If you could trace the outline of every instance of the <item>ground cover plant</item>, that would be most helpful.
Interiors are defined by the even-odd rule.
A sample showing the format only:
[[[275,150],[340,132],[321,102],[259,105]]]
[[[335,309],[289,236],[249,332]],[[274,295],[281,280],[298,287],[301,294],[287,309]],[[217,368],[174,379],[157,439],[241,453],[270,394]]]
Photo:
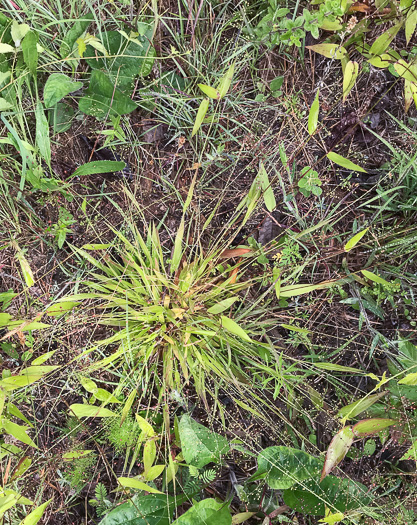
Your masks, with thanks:
[[[134,1],[5,0],[0,7],[0,466],[0,524],[210,525],[299,523],[408,524],[416,522],[417,400],[416,267],[417,8],[413,0],[264,0]]]

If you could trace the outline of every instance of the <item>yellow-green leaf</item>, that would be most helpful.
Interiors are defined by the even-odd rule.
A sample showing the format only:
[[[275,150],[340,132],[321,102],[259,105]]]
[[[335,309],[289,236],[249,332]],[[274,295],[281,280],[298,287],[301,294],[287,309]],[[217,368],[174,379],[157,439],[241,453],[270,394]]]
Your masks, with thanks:
[[[343,101],[344,103],[348,95],[354,86],[358,75],[359,69],[359,65],[357,62],[349,61],[346,65],[344,73],[343,82]]]
[[[88,417],[117,417],[117,414],[105,408],[90,405],[78,404],[74,404],[70,406],[70,410],[75,416],[79,418]]]
[[[356,436],[363,437],[372,434],[377,433],[384,429],[397,423],[397,421],[393,419],[373,418],[360,421],[353,426],[352,429]]]
[[[261,162],[259,171],[257,176],[259,179],[263,193],[263,196],[266,208],[271,212],[276,208],[276,202],[273,190],[269,181],[268,175],[264,166],[263,162]]]
[[[131,488],[145,491],[156,494],[163,494],[163,492],[158,491],[158,490],[135,478],[120,477],[119,476],[118,481],[123,487],[127,488]]]
[[[26,430],[28,430],[28,427],[22,426],[12,422],[5,418],[1,418],[1,425],[6,433],[12,436],[25,444],[33,447],[38,448],[36,444],[32,440],[26,433]]]
[[[412,385],[417,385],[417,372],[415,373],[410,373],[408,374],[398,382],[399,384]]]
[[[207,98],[201,102],[199,107],[194,125],[192,132],[192,137],[197,133],[200,128],[208,110],[209,106],[209,99]]]
[[[342,521],[345,517],[343,513],[339,512],[335,512],[337,513],[330,513],[324,518],[319,520],[319,523],[324,523],[329,525],[333,525],[338,523]]]
[[[137,393],[136,389],[135,389],[130,392],[130,393],[126,402],[122,410],[121,417],[121,424],[123,424],[124,420],[125,420],[129,413]]]
[[[356,401],[340,409],[338,413],[339,418],[347,419],[351,419],[355,417],[366,410],[383,397],[384,397],[387,392],[388,391],[384,391],[377,394],[370,395]]]
[[[56,350],[52,350],[43,354],[31,362],[31,365],[41,365],[55,354]]]
[[[171,260],[171,271],[173,272],[177,270],[181,261],[182,255],[182,243],[184,234],[185,226],[185,219],[183,214],[175,239],[173,254]]]
[[[202,84],[198,84],[198,86],[203,93],[210,98],[216,100],[220,98],[220,94],[218,90],[210,86]]]
[[[308,134],[313,135],[317,128],[319,113],[319,107],[320,109],[319,100],[319,89],[316,94],[315,98],[310,109],[308,120]]]
[[[235,63],[233,62],[227,71],[221,79],[219,84],[217,88],[219,95],[220,99],[224,97],[227,93],[228,92],[233,78],[235,66]]]
[[[279,292],[280,297],[293,297],[309,293],[316,290],[325,289],[334,286],[335,281],[328,281],[313,285],[305,284],[299,284],[283,286],[280,287]]]
[[[411,82],[417,82],[417,65],[408,64],[403,58],[394,63],[394,68],[399,76]]]
[[[87,392],[94,394],[97,390],[98,388],[95,382],[92,380],[86,377],[80,376],[79,378],[82,386],[83,386]]]
[[[244,523],[257,513],[255,512],[241,512],[243,513],[239,513],[232,516],[232,525],[238,525]]]
[[[374,273],[367,270],[361,270],[361,273],[366,277],[374,282],[381,284],[385,286],[389,286],[390,285],[386,280],[375,274]]]
[[[398,32],[402,28],[403,22],[401,21],[390,28],[378,37],[372,45],[369,51],[370,54],[375,55],[379,55],[383,53],[388,47]]]
[[[152,466],[155,460],[156,456],[156,445],[154,440],[150,439],[145,443],[143,453],[144,472],[146,477],[148,472]]]
[[[407,45],[409,43],[415,31],[417,24],[417,9],[416,9],[412,11],[410,10],[407,16],[405,24],[405,31]]]
[[[229,318],[224,316],[221,316],[221,321],[223,328],[249,342],[251,342],[252,341],[244,329],[241,328],[236,322]]]
[[[367,173],[366,170],[342,156],[334,152],[330,152],[326,155],[331,161],[347,169],[354,171],[362,172]]]
[[[346,243],[344,247],[344,251],[347,252],[351,251],[360,241],[364,235],[365,235],[369,228],[365,228],[365,229],[361,231],[356,234]]]
[[[4,53],[8,53],[16,51],[14,50],[16,49],[12,46],[8,44],[2,43],[0,43],[0,54]]]
[[[79,302],[75,301],[62,301],[62,302],[55,304],[51,305],[46,311],[46,315],[53,317],[58,317],[67,313],[80,304]]]
[[[362,373],[361,371],[352,367],[348,367],[343,365],[338,365],[338,364],[322,362],[323,363],[314,363],[314,367],[325,370],[334,371],[353,373],[358,374]]]
[[[30,30],[30,26],[28,24],[22,23],[24,24],[20,24],[15,20],[13,20],[11,28],[11,35],[16,47],[20,46],[22,40],[25,36]]]
[[[155,435],[155,432],[153,428],[144,418],[137,414],[135,416],[139,426],[142,431],[145,435],[147,437],[151,437]]]
[[[46,502],[38,507],[34,510],[21,521],[19,525],[36,525],[42,517],[47,507],[50,503],[53,500],[51,499]]]
[[[64,453],[61,458],[65,461],[70,461],[72,460],[81,458],[89,454],[94,451],[92,450],[75,450],[70,452]]]
[[[228,298],[221,301],[217,303],[208,309],[208,313],[214,314],[218,314],[231,307],[239,298],[238,296],[234,296],[229,298]]]
[[[84,53],[86,50],[87,46],[85,40],[81,37],[79,37],[76,41],[77,46],[78,50],[78,53],[80,57],[83,57]]]
[[[347,50],[342,46],[336,44],[326,43],[321,43],[323,44],[318,44],[310,46],[306,46],[306,48],[310,49],[315,52],[328,58],[342,59],[347,53]]]
[[[22,250],[16,245],[15,246],[17,250],[16,255],[16,259],[19,261],[21,269],[26,285],[29,287],[33,286],[34,282],[34,276],[29,264]]]
[[[146,481],[152,481],[157,478],[161,475],[165,468],[165,465],[161,464],[159,465],[155,465],[149,468],[149,469],[146,474]]]

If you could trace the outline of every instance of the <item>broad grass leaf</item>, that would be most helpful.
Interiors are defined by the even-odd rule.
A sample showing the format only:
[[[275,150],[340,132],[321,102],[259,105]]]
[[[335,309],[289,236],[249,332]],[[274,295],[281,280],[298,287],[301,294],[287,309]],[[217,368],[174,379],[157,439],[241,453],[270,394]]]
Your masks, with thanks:
[[[355,481],[345,478],[341,479],[331,475],[329,475],[319,483],[317,479],[305,480],[302,485],[296,485],[284,491],[283,494],[284,503],[296,511],[304,515],[319,516],[325,516],[325,506],[343,512],[365,506],[371,501],[371,497],[368,493],[367,487]]]
[[[120,477],[119,476],[118,481],[123,487],[132,488],[134,489],[146,491],[150,493],[157,494],[164,494],[163,492],[159,491],[156,489],[137,479],[133,478],[124,477]]]
[[[93,394],[98,390],[98,388],[95,382],[89,378],[80,375],[79,379],[81,384],[86,391]]]
[[[329,363],[323,362],[321,363],[314,363],[315,367],[320,369],[332,371],[346,372],[351,373],[360,374],[363,372],[359,370],[352,367],[349,367],[332,363]]]
[[[105,408],[90,405],[80,404],[74,404],[69,407],[71,412],[78,418],[89,417],[117,417],[117,414]]]
[[[156,445],[154,439],[150,439],[145,443],[143,453],[143,458],[145,477],[152,466],[155,460],[156,456]]]
[[[276,202],[273,190],[270,183],[268,175],[264,166],[263,162],[261,162],[257,177],[259,179],[263,193],[263,197],[265,204],[266,208],[271,212],[276,208]]]
[[[183,214],[175,239],[174,244],[174,248],[170,266],[171,272],[175,272],[178,268],[180,264],[182,256],[182,245],[185,228],[185,219]]]
[[[351,427],[344,427],[334,436],[327,450],[325,461],[320,480],[321,481],[344,459],[352,444],[355,436]]]
[[[39,151],[44,160],[49,166],[51,161],[51,147],[49,133],[49,124],[44,112],[43,106],[41,102],[37,102],[35,113],[36,121],[36,143],[39,149]]]
[[[417,65],[407,63],[403,58],[394,63],[394,68],[397,73],[401,77],[414,83],[417,82]]]
[[[38,507],[29,514],[21,521],[19,525],[35,525],[39,522],[43,515],[48,505],[51,503],[52,499],[51,499],[46,502]]]
[[[122,402],[113,395],[113,394],[102,388],[98,388],[93,394],[96,399],[107,404],[107,403],[111,403],[118,404]]]
[[[404,79],[404,109],[405,113],[407,113],[414,99],[413,86],[413,85],[416,86],[416,94],[417,92],[417,84],[414,83],[406,79]]]
[[[399,384],[410,385],[417,385],[417,372],[415,373],[410,373],[405,376],[405,377],[398,381]]]
[[[83,83],[78,81],[74,82],[67,75],[58,73],[52,73],[48,78],[45,84],[43,93],[44,97],[44,103],[46,108],[50,108],[59,102],[63,98],[72,92],[80,89],[83,85]]]
[[[134,496],[132,500],[117,507],[108,514],[100,523],[100,525],[170,525],[175,507],[183,502],[184,498],[177,495],[175,498],[164,494],[151,494],[144,496]]]
[[[256,514],[256,512],[241,512],[243,513],[239,513],[232,516],[232,525],[238,525],[242,523],[244,523]]]
[[[354,86],[358,76],[359,68],[359,64],[354,61],[349,61],[346,65],[344,72],[343,81],[343,102],[345,102],[348,95]]]
[[[354,171],[367,173],[365,169],[361,167],[342,156],[334,152],[330,152],[326,155],[331,161],[347,169]]]
[[[202,100],[199,107],[195,121],[192,132],[192,137],[197,133],[200,128],[208,110],[210,101],[209,98],[207,98]]]
[[[0,518],[3,522],[3,517],[5,512],[16,505],[18,497],[18,495],[13,493],[11,493],[1,497],[0,498]]]
[[[199,524],[210,525],[232,525],[232,517],[228,505],[225,503],[220,503],[213,499],[204,499],[201,501],[197,502],[188,510],[176,520],[174,521],[172,525],[195,525]]]
[[[319,90],[318,90],[315,97],[311,107],[310,110],[308,118],[308,131],[309,135],[313,135],[317,128],[319,113],[320,108],[319,97]]]
[[[13,376],[5,378],[0,381],[0,386],[4,388],[7,391],[12,391],[16,389],[29,385],[37,381],[42,378],[42,374],[30,374],[24,375]]]
[[[380,432],[382,430],[399,422],[393,419],[383,418],[372,418],[360,421],[353,426],[352,429],[355,435],[362,437]]]
[[[70,452],[64,453],[61,458],[65,461],[70,461],[84,457],[90,454],[94,450],[75,450]]]
[[[24,332],[27,331],[34,330],[38,330],[46,328],[49,328],[50,325],[40,322],[36,321],[24,320],[26,321],[21,320],[17,320],[19,321],[11,321],[8,325],[9,330],[16,330],[18,327],[18,331]]]
[[[405,26],[405,32],[407,45],[408,45],[416,29],[417,23],[417,9],[414,9],[409,11],[406,19]]]
[[[28,430],[28,427],[18,425],[18,424],[14,423],[3,417],[0,421],[0,425],[6,433],[12,436],[16,439],[34,448],[38,448],[36,444],[32,440],[26,433],[26,430]]]
[[[380,399],[386,395],[387,391],[384,391],[377,394],[373,394],[363,398],[340,409],[338,413],[338,417],[341,418],[351,419],[355,417],[369,408]]]
[[[218,314],[231,307],[239,298],[238,296],[234,296],[229,298],[228,298],[221,301],[217,303],[208,309],[208,313],[214,314]]]
[[[219,98],[222,99],[228,92],[230,88],[231,82],[232,82],[235,68],[235,62],[233,62],[224,75],[221,79],[217,89],[219,93]]]
[[[390,28],[378,37],[374,42],[368,52],[373,55],[379,55],[383,53],[388,47],[391,43],[394,38],[403,25],[403,20]]]
[[[297,284],[293,285],[281,286],[279,290],[279,297],[293,297],[309,293],[316,290],[325,289],[334,286],[335,281],[328,281],[314,285],[304,284]]]
[[[307,49],[310,49],[315,52],[328,58],[341,59],[347,54],[347,50],[342,46],[336,44],[326,43],[321,43],[323,44],[318,44],[310,46],[306,46]]]
[[[386,281],[386,280],[375,274],[374,273],[367,270],[361,270],[361,272],[364,276],[372,281],[385,286],[389,286],[391,284]]]
[[[356,234],[346,243],[344,247],[344,251],[347,252],[351,251],[360,241],[362,238],[367,232],[369,228],[364,228],[366,229],[362,230]]]
[[[23,251],[19,249],[17,249],[16,256],[15,256],[18,261],[19,261],[21,269],[26,285],[29,287],[33,286],[34,282],[35,282],[33,273],[30,267],[29,263],[24,255]]]
[[[198,84],[198,86],[203,93],[210,98],[216,100],[220,98],[220,94],[218,90],[210,86],[202,84]]]
[[[190,465],[201,468],[211,462],[219,463],[222,455],[227,453],[229,449],[229,444],[226,438],[216,433],[212,432],[192,419],[189,415],[185,414],[181,419],[178,427],[182,448],[182,452],[185,462]]]
[[[17,500],[16,502],[19,504],[24,505],[34,505],[34,502],[25,497],[21,496],[19,493],[12,489],[1,489],[0,487],[0,491],[1,495],[0,498],[5,496],[12,495],[16,496]],[[30,459],[28,458],[26,457],[26,459]]]
[[[157,478],[162,474],[166,467],[164,463],[159,465],[154,465],[151,467],[149,469],[146,473],[146,477],[145,475],[147,481],[152,481]]]
[[[130,393],[122,410],[121,415],[121,423],[122,425],[130,411],[134,401],[137,393],[136,389],[133,389]]]
[[[64,301],[59,303],[51,305],[46,311],[45,313],[49,316],[54,317],[58,317],[72,311],[74,308],[80,304],[78,301]]]
[[[38,59],[38,52],[37,48],[38,38],[38,34],[33,31],[29,31],[24,38],[21,46],[23,54],[24,61],[32,75],[36,76],[37,71]]]
[[[71,177],[71,178],[103,173],[112,173],[122,171],[126,166],[125,162],[120,161],[100,160],[86,163],[81,166],[75,170]]]
[[[135,414],[136,419],[139,426],[142,431],[145,435],[145,437],[151,437],[155,435],[155,432],[153,428],[144,418],[137,414]]]
[[[236,322],[229,318],[225,316],[221,316],[221,321],[223,328],[224,328],[228,331],[249,342],[252,342],[251,338],[248,335],[245,330],[240,327]]]
[[[273,489],[286,489],[301,481],[317,476],[323,466],[323,461],[303,451],[294,448],[283,446],[275,446],[264,449],[257,457],[258,469],[255,476],[266,473],[266,483]]]

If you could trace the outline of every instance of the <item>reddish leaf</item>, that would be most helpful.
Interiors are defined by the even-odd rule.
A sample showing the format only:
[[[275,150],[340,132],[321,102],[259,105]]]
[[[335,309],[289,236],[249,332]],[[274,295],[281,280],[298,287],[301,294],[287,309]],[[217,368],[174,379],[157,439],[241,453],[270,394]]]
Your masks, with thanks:
[[[334,436],[327,450],[325,461],[320,480],[321,481],[332,471],[334,467],[342,461],[349,450],[354,440],[354,434],[351,426],[342,429]]]

